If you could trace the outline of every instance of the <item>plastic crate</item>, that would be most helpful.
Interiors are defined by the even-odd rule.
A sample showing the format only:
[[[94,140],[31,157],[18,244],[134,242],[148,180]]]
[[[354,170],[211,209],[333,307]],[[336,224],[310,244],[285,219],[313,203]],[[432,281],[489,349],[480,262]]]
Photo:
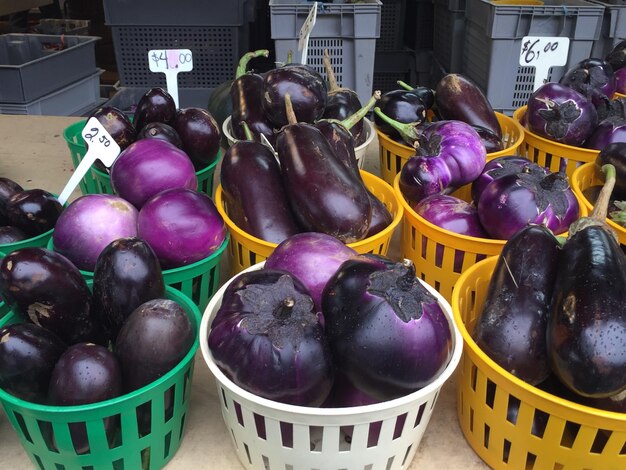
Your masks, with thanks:
[[[462,56],[465,28],[465,4],[466,0],[433,0],[434,6],[433,51],[435,56],[445,69],[451,72],[460,72],[462,65]]]
[[[483,89],[493,108],[511,115],[515,109],[526,104],[533,91],[535,68],[520,66],[518,61],[523,37],[528,35],[569,37],[570,45],[567,63],[562,67],[553,67],[549,80],[558,81],[565,71],[578,62],[590,56],[594,42],[599,38],[604,10],[604,6],[581,0],[546,0],[539,5],[537,0],[530,0],[509,5],[485,0],[466,0],[466,20],[462,67],[462,72]]]
[[[401,80],[413,86],[418,85],[416,55],[415,51],[411,50],[401,50],[397,51],[392,51],[376,52],[374,65],[373,90],[380,90],[383,94],[400,88],[396,81]]]
[[[362,102],[368,101],[372,93],[376,40],[380,36],[381,22],[381,0],[365,0],[360,3],[351,4],[337,3],[318,3],[316,22],[309,39],[307,64],[312,67],[325,77],[323,58],[324,49],[328,49],[338,85],[354,90]],[[275,56],[277,61],[284,61],[291,50],[294,55],[294,62],[300,62],[301,53],[298,49],[298,34],[313,4],[305,0],[270,0],[271,34],[275,44]]]
[[[10,104],[0,103],[0,114],[41,115],[53,115],[60,116],[83,115],[90,108],[94,107],[99,103],[100,97],[100,76],[103,70],[98,70],[96,73],[70,84],[59,90],[50,93],[29,103],[21,104]]]
[[[401,49],[404,45],[404,33],[407,8],[406,0],[385,0],[381,7],[380,31],[380,35],[376,42],[376,51],[391,51]]]
[[[434,5],[433,0],[408,0],[407,4],[404,31],[405,41],[405,45],[416,50],[432,50],[434,46],[433,40],[434,32]]]
[[[39,23],[34,29],[40,34],[51,34],[58,35],[62,34],[79,35],[89,35],[90,20],[70,19],[61,19],[46,18],[40,19]]]
[[[596,3],[605,7],[601,33],[599,39],[594,44],[592,52],[592,57],[597,58],[604,58],[618,42],[626,38],[626,3],[621,0],[608,0],[604,1],[594,0],[588,0],[592,3]]]
[[[95,57],[95,42],[100,38],[88,36],[68,36],[25,34],[6,34],[0,36],[0,103],[7,104],[20,104],[29,103],[88,76],[92,75],[97,71]],[[65,49],[58,51],[45,49],[47,44],[59,44],[62,40],[65,45]]]

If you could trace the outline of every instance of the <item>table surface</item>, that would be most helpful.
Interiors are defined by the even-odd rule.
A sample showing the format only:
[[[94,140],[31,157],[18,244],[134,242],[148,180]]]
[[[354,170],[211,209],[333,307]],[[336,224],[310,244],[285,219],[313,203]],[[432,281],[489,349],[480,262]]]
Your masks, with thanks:
[[[0,176],[11,178],[25,187],[41,188],[57,194],[63,189],[73,170],[70,155],[62,135],[64,128],[81,118],[69,117],[0,115]],[[178,452],[167,466],[167,470],[198,468],[212,468],[226,470],[243,468],[236,457],[229,435],[221,417],[214,379],[205,364],[199,350],[196,361],[189,414],[184,438]],[[456,415],[455,376],[443,388],[428,426],[409,470],[426,469],[481,469],[488,468],[468,445],[461,432]],[[0,411],[0,469],[32,467],[4,413]],[[378,143],[375,139],[368,149],[365,162],[365,169],[379,175]],[[397,232],[392,244],[391,258],[398,251]],[[72,198],[78,197],[79,193],[75,191]],[[230,277],[226,269],[223,276]]]

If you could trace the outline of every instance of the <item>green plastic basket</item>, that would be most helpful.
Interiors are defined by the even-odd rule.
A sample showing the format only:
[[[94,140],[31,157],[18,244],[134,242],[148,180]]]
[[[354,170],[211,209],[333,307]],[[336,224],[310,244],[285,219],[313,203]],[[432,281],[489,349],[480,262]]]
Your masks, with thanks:
[[[218,289],[220,277],[220,264],[222,255],[226,249],[229,241],[228,233],[225,240],[215,252],[208,257],[196,262],[182,267],[163,270],[164,283],[180,291],[193,300],[200,310],[204,311],[210,299]],[[93,280],[93,272],[80,270],[81,273],[86,280]],[[54,251],[53,239],[50,239],[47,248]]]
[[[0,300],[0,320],[2,320],[9,312],[10,314],[10,309],[6,303],[4,301]],[[0,258],[1,260],[1,255]]]
[[[94,404],[62,407],[35,404],[17,398],[0,389],[0,402],[24,449],[36,468],[45,470],[74,469],[160,469],[172,459],[180,445],[183,435],[190,398],[195,355],[199,345],[198,334],[201,315],[197,307],[186,295],[170,287],[166,288],[166,297],[179,303],[189,315],[195,336],[195,340],[189,352],[176,367],[156,381],[140,389],[117,398]],[[78,454],[74,447],[70,432],[70,426],[85,426],[89,447],[88,453]],[[151,428],[140,436],[137,411],[142,406],[151,408]],[[119,424],[115,433],[106,434],[104,421],[108,418],[118,420]],[[0,323],[0,327],[22,320],[16,314],[10,313]]]
[[[48,246],[52,236],[54,228],[50,230],[39,235],[34,237],[23,240],[18,242],[6,244],[0,244],[0,257],[8,254],[14,251],[22,248],[31,247],[44,247]]]

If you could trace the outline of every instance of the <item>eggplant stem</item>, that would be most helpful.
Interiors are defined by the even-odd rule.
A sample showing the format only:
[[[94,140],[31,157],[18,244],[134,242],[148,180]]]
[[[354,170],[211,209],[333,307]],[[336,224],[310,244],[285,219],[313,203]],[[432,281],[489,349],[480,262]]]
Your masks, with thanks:
[[[298,121],[294,111],[293,106],[290,95],[289,93],[286,93],[284,97],[285,102],[286,112],[287,119],[289,124],[297,124]]]
[[[343,121],[340,121],[341,125],[348,130],[350,129],[365,117],[374,106],[381,97],[381,90],[376,90],[370,99],[365,105]]]
[[[401,289],[406,291],[411,289],[415,282],[416,276],[416,272],[414,263],[410,259],[404,258],[402,262],[403,267],[405,267],[406,271],[403,275],[399,276],[396,283],[397,287]]]
[[[337,83],[335,74],[331,64],[328,49],[324,49],[323,61],[326,72],[329,85],[329,89],[328,93],[332,93],[338,91],[340,88]]]
[[[379,107],[375,107],[374,112],[385,122],[398,131],[405,142],[415,148],[419,148],[419,141],[420,131],[418,131],[417,127],[420,123],[402,123],[391,118],[383,113]]]
[[[242,128],[243,127],[246,140],[253,141],[254,139],[254,137],[247,123],[248,122],[242,121],[241,124]]]
[[[610,229],[606,223],[607,213],[611,195],[615,185],[616,175],[616,171],[614,166],[610,164],[604,164],[601,168],[605,175],[605,182],[597,198],[592,211],[587,217],[582,217],[570,225],[569,232],[569,237],[581,230],[591,226],[602,226],[609,230],[616,237],[614,231]]]
[[[411,91],[416,89],[405,82],[401,80],[398,80],[396,83],[401,87],[409,91]]]
[[[291,297],[286,297],[275,309],[273,312],[274,317],[280,319],[284,319],[289,318],[293,309],[295,305],[295,300]]]
[[[261,57],[261,56],[265,57],[269,57],[269,50],[265,49],[248,52],[242,56],[237,67],[236,71],[235,78],[238,78],[247,73],[247,68],[250,61],[254,58]]]
[[[285,64],[291,64],[293,60],[293,51],[291,50],[289,50],[287,56],[287,58]]]

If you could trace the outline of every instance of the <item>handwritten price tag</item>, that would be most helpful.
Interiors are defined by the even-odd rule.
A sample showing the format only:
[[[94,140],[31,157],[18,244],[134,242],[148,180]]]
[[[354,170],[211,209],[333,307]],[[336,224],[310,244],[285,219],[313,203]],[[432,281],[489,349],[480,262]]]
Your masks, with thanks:
[[[317,2],[314,2],[304,23],[300,30],[299,35],[298,50],[302,50],[301,59],[301,63],[306,64],[307,60],[309,39],[311,32],[313,29],[316,21],[317,9]]]
[[[570,39],[565,37],[545,37],[527,36],[522,39],[519,60],[519,65],[535,67],[535,75],[534,90],[540,87],[548,77],[550,68],[554,66],[561,66],[566,65],[569,51]]]
[[[166,77],[166,85],[168,93],[173,97],[177,108],[179,107],[177,74],[181,72],[188,72],[193,70],[193,59],[191,50],[187,49],[162,49],[158,50],[150,50],[148,53],[148,59],[150,71],[156,73],[164,73]]]
[[[87,152],[70,178],[70,179],[62,191],[58,199],[61,204],[65,204],[71,194],[90,169],[97,158],[106,166],[110,167],[115,161],[120,152],[120,148],[116,141],[113,139],[97,118],[92,117],[87,122],[81,134],[88,147]]]

